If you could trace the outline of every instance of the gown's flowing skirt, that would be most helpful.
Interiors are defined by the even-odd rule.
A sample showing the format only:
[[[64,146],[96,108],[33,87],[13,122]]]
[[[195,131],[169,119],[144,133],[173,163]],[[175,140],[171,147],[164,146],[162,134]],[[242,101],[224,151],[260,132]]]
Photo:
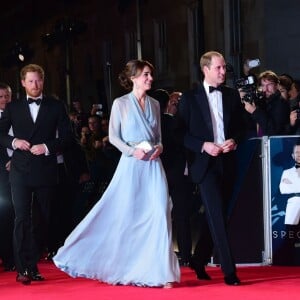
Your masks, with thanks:
[[[95,279],[112,284],[130,284],[144,286],[160,286],[170,282],[178,282],[180,278],[180,272],[178,262],[173,250],[171,232],[171,218],[170,213],[172,204],[169,199],[165,175],[161,163],[160,159],[152,161],[144,161],[122,155],[118,166],[111,182],[102,197],[80,224],[73,231],[66,240],[64,246],[60,248],[54,259],[56,266],[73,277],[82,277]]]

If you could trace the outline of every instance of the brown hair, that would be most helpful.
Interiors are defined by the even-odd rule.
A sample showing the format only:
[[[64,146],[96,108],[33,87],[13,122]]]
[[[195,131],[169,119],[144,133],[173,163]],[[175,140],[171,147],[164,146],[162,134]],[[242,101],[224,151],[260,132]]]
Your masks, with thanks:
[[[145,60],[130,60],[126,65],[123,71],[119,74],[118,78],[121,85],[123,87],[127,90],[131,90],[133,86],[133,81],[132,83],[131,77],[135,77],[140,75],[140,74],[147,65],[150,69],[153,74],[154,69],[153,65],[149,62]]]
[[[36,72],[40,75],[41,79],[45,80],[44,79],[44,71],[42,67],[36,64],[28,64],[22,68],[20,72],[20,76],[21,80],[25,80],[26,74],[29,72]]]
[[[267,80],[272,82],[276,84],[280,83],[279,82],[279,79],[277,75],[273,71],[269,70],[268,70],[266,71],[265,71],[260,74],[259,75],[258,80],[258,84],[261,85],[262,80]]]
[[[292,79],[284,75],[282,75],[278,77],[279,81],[279,84],[282,86],[288,91],[290,90],[293,82]]]

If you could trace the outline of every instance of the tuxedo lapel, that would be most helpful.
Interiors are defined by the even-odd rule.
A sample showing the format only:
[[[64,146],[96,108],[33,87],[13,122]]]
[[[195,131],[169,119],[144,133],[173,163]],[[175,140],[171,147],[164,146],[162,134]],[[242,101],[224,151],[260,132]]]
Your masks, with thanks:
[[[207,96],[204,88],[203,85],[200,85],[195,95],[196,101],[199,107],[200,107],[200,111],[205,122],[212,131],[213,129],[211,115],[209,105]]]
[[[45,106],[41,104],[36,118],[35,123],[32,117],[27,99],[25,98],[23,101],[21,109],[21,114],[22,114],[25,121],[28,125],[28,129],[30,128],[31,131],[29,136],[28,137],[29,140],[34,134],[37,128],[39,128],[39,123],[43,122],[43,117],[44,119],[46,109],[42,106]],[[32,104],[30,105],[34,105],[36,104]]]
[[[34,124],[34,121],[33,121],[29,107],[29,105],[26,98],[25,97],[22,101],[22,103],[20,111],[26,121],[26,123],[27,123],[31,126],[35,125]]]
[[[230,112],[230,106],[231,108],[230,101],[231,101],[230,97],[226,91],[226,89],[223,89],[222,94],[222,99],[223,115],[224,131],[225,137],[228,128]]]
[[[40,124],[41,123],[42,123],[46,115],[47,111],[47,105],[48,103],[46,98],[43,98],[42,102],[41,102],[39,110],[37,116],[35,124],[35,126],[33,127],[38,128]]]
[[[0,146],[0,169],[4,169],[5,167],[5,165],[9,159],[8,152],[7,154],[7,149],[4,147]]]

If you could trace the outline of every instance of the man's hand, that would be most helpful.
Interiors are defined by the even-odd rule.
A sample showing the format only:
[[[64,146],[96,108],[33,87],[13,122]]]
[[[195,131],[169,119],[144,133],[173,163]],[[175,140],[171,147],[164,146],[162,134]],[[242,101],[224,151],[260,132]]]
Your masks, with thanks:
[[[41,155],[46,153],[46,149],[44,145],[45,144],[37,144],[39,145],[34,145],[30,148],[30,152],[35,155]]]
[[[203,150],[207,153],[212,156],[217,156],[223,152],[223,149],[219,146],[212,142],[205,142],[203,145]]]
[[[297,118],[297,110],[293,110],[290,114],[290,125],[293,126],[296,124]]]
[[[243,101],[245,110],[251,114],[256,110],[256,106],[254,102],[251,103],[246,101]]]
[[[101,149],[103,146],[102,140],[95,140],[93,144],[94,148],[97,149]]]
[[[25,140],[19,139],[16,138],[13,143],[13,146],[17,149],[19,149],[25,151],[29,151],[30,149],[30,144],[29,142]]]
[[[6,164],[5,167],[8,172],[10,171],[11,161],[10,159]]]
[[[229,139],[225,141],[221,146],[221,147],[223,151],[223,153],[227,153],[236,149],[236,145],[237,146],[234,140],[233,139]]]

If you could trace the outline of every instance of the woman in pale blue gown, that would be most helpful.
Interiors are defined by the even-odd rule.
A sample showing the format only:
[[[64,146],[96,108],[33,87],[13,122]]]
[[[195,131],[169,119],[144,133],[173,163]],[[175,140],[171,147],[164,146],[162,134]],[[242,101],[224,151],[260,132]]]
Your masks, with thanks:
[[[180,271],[178,261],[173,250],[171,231],[171,212],[172,204],[169,197],[166,178],[159,156],[162,151],[160,124],[159,102],[145,94],[151,88],[153,67],[148,61],[134,60],[128,62],[124,70],[119,76],[121,85],[132,92],[114,100],[112,107],[109,126],[109,139],[122,153],[118,166],[112,179],[103,196],[83,220],[68,237],[53,259],[56,266],[73,277],[82,277],[89,278],[112,284],[118,284],[156,287],[161,286],[170,287],[170,283],[179,282],[180,278]]]

